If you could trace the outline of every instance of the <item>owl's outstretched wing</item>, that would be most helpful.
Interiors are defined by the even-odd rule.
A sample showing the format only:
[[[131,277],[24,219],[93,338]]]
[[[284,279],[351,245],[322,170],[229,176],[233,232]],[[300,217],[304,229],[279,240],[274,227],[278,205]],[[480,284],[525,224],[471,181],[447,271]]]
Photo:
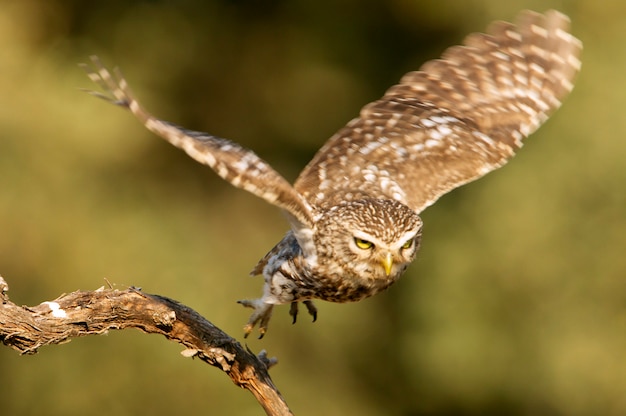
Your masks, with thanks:
[[[253,152],[229,140],[213,136],[206,133],[188,130],[157,118],[146,111],[132,93],[126,81],[118,69],[111,74],[96,56],[91,56],[93,66],[82,64],[90,79],[101,87],[105,93],[87,91],[112,103],[129,109],[138,120],[149,130],[160,136],[175,146],[182,149],[195,160],[210,167],[221,177],[233,185],[250,192],[281,208],[291,216],[292,224],[296,227],[312,227],[313,221],[311,207],[295,190],[291,185],[266,162],[260,158]],[[293,223],[294,218],[298,223]]]
[[[446,50],[441,59],[427,62],[417,71],[408,73],[380,99],[364,107],[359,116],[337,133],[322,147],[298,178],[294,186],[312,205],[327,206],[335,203],[337,198],[366,196],[395,199],[420,212],[450,190],[476,179],[506,163],[522,145],[522,139],[536,130],[561,103],[573,87],[573,80],[580,67],[581,42],[568,33],[569,19],[555,10],[542,14],[526,11],[518,16],[516,23],[496,22],[489,29],[487,34],[476,33],[467,37],[462,45]]]

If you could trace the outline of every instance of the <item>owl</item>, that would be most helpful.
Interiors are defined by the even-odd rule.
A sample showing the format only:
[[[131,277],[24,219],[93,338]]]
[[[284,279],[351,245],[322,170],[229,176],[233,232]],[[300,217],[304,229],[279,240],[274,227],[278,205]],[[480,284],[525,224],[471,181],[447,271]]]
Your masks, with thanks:
[[[119,70],[108,71],[94,55],[90,65],[83,65],[90,79],[104,90],[91,93],[129,110],[147,129],[183,150],[195,160],[210,167],[222,178],[280,208],[288,220],[290,230],[258,263],[251,274],[264,277],[263,295],[258,299],[238,301],[254,310],[243,331],[247,337],[258,324],[260,339],[265,334],[275,305],[290,304],[289,313],[295,323],[300,301],[315,321],[317,314],[313,299],[335,302],[352,302],[377,294],[396,282],[416,256],[422,237],[420,212],[452,189],[474,180],[505,164],[522,145],[523,139],[535,131],[561,103],[573,88],[573,80],[580,68],[581,42],[569,33],[569,18],[555,10],[543,14],[525,11],[519,14],[515,24],[495,21],[486,32],[468,35],[462,46],[448,48],[439,59],[426,62],[420,70],[408,73],[379,99],[363,107],[359,115],[328,140],[304,169],[292,185],[256,154],[232,141],[180,127],[152,116],[134,96]]]

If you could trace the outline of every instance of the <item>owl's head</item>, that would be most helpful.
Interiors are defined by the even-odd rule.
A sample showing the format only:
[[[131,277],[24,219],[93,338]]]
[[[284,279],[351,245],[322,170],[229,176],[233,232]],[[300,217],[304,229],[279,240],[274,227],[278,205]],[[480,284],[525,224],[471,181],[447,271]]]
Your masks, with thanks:
[[[317,263],[319,268],[325,268],[328,276],[333,275],[343,279],[354,279],[361,285],[382,290],[394,282],[414,259],[419,246],[421,237],[422,221],[416,213],[402,203],[392,200],[370,199],[362,199],[344,202],[329,209],[320,219],[316,225],[313,236],[317,253]]]

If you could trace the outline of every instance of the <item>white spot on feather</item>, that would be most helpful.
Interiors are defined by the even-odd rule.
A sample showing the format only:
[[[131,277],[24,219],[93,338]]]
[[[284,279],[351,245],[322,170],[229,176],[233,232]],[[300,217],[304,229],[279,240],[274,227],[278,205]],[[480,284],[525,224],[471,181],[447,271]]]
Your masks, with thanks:
[[[366,145],[360,148],[359,151],[362,155],[367,155],[379,148],[379,147],[383,145],[384,144],[379,141],[373,140],[375,141],[371,141]]]
[[[493,139],[481,132],[477,131],[473,131],[472,134],[477,138],[481,140],[487,144],[491,146],[495,146],[495,143]]]

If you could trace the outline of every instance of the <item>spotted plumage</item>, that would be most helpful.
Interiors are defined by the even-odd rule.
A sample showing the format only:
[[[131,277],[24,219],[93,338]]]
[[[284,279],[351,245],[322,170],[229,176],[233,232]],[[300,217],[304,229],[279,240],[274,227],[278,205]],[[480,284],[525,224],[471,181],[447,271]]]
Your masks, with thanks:
[[[247,336],[258,323],[261,336],[266,332],[274,305],[289,303],[294,322],[298,311],[298,302],[303,302],[314,320],[317,314],[312,298],[338,302],[356,301],[380,292],[396,281],[414,259],[420,245],[422,222],[418,214],[444,194],[505,164],[522,145],[522,140],[537,129],[559,105],[573,88],[573,80],[580,67],[581,42],[568,33],[569,19],[555,10],[541,14],[525,11],[518,16],[516,23],[495,22],[486,33],[468,35],[463,45],[449,48],[440,59],[427,62],[420,70],[408,73],[380,99],[365,106],[359,115],[327,141],[300,174],[293,186],[254,153],[229,140],[185,129],[151,116],[136,99],[119,71],[111,73],[93,56],[91,67],[84,65],[91,79],[103,88],[104,93],[92,93],[129,109],[148,129],[188,153],[192,158],[212,168],[220,177],[282,209],[287,215],[291,228],[284,238],[257,264],[252,273],[263,275],[265,282],[262,298],[239,302],[255,310],[244,328]]]

